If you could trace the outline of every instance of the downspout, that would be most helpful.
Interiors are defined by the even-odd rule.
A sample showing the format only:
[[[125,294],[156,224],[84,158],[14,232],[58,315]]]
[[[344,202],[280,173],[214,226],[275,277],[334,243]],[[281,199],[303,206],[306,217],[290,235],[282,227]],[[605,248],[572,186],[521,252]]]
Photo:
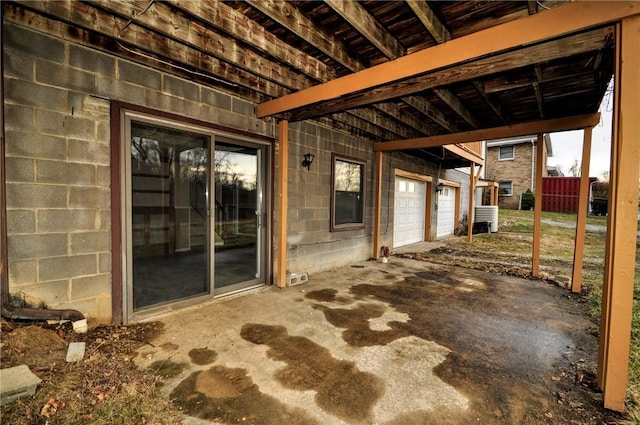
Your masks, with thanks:
[[[69,309],[55,310],[32,308],[17,308],[10,305],[8,273],[7,219],[6,208],[6,178],[5,155],[5,133],[4,110],[4,73],[2,55],[4,48],[2,34],[4,26],[3,19],[2,5],[0,3],[0,127],[0,240],[0,284],[1,316],[6,319],[11,320],[70,320],[75,321],[85,319],[84,315],[80,311]]]
[[[531,142],[532,147],[531,162],[531,178],[530,189],[533,193],[535,190],[535,155],[536,151],[535,146],[535,142],[533,139]]]

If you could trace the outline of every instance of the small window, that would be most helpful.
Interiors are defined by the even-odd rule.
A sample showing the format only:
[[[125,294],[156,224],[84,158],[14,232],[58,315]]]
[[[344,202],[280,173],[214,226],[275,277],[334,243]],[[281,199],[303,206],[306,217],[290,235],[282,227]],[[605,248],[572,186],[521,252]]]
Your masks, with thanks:
[[[513,144],[510,146],[503,146],[499,147],[499,160],[513,160],[515,155],[514,148]]]
[[[364,187],[365,163],[357,160],[338,156],[334,154],[332,164],[332,215],[331,230],[335,231],[351,229],[364,228]]]
[[[399,181],[398,186],[398,191],[401,192],[406,192],[406,182],[404,181]]]
[[[513,192],[513,185],[512,181],[503,181],[499,182],[499,195],[502,196],[512,196]]]

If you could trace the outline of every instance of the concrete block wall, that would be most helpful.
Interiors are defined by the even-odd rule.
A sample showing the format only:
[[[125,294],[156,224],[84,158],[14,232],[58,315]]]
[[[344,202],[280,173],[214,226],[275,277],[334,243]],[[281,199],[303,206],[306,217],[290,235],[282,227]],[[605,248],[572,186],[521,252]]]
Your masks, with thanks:
[[[23,297],[33,304],[44,303],[51,308],[72,308],[88,314],[90,319],[106,322],[111,320],[111,257],[121,253],[111,251],[110,168],[110,99],[136,104],[251,132],[273,136],[275,127],[271,124],[253,117],[254,104],[222,92],[14,24],[4,23],[4,63],[9,280],[11,293]]]

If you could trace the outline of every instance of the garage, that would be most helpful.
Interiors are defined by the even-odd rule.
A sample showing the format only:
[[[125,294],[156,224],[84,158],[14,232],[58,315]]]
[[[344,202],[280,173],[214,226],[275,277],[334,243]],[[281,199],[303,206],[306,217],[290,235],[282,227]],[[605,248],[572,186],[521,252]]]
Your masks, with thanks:
[[[396,176],[395,183],[395,196],[394,231],[393,248],[424,241],[425,211],[426,201],[425,197],[426,191],[426,182]]]
[[[438,192],[437,201],[437,226],[436,237],[439,238],[454,234],[455,226],[454,211],[455,213],[455,201],[456,197],[455,194],[456,188],[451,186],[444,186],[442,190]]]

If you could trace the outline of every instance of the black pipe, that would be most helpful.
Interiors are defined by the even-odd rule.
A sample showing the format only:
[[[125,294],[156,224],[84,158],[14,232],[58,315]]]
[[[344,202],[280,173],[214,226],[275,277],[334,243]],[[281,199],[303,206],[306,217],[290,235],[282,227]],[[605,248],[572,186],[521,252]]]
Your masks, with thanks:
[[[2,33],[4,28],[3,19],[2,4],[0,4],[0,245],[0,280],[1,316],[6,319],[11,320],[33,320],[37,321],[52,320],[70,320],[75,321],[84,319],[85,317],[82,313],[76,310],[66,309],[62,310],[27,308],[17,308],[10,305],[9,298],[7,232],[6,199],[5,145],[4,99],[4,72],[2,54],[4,49]]]

